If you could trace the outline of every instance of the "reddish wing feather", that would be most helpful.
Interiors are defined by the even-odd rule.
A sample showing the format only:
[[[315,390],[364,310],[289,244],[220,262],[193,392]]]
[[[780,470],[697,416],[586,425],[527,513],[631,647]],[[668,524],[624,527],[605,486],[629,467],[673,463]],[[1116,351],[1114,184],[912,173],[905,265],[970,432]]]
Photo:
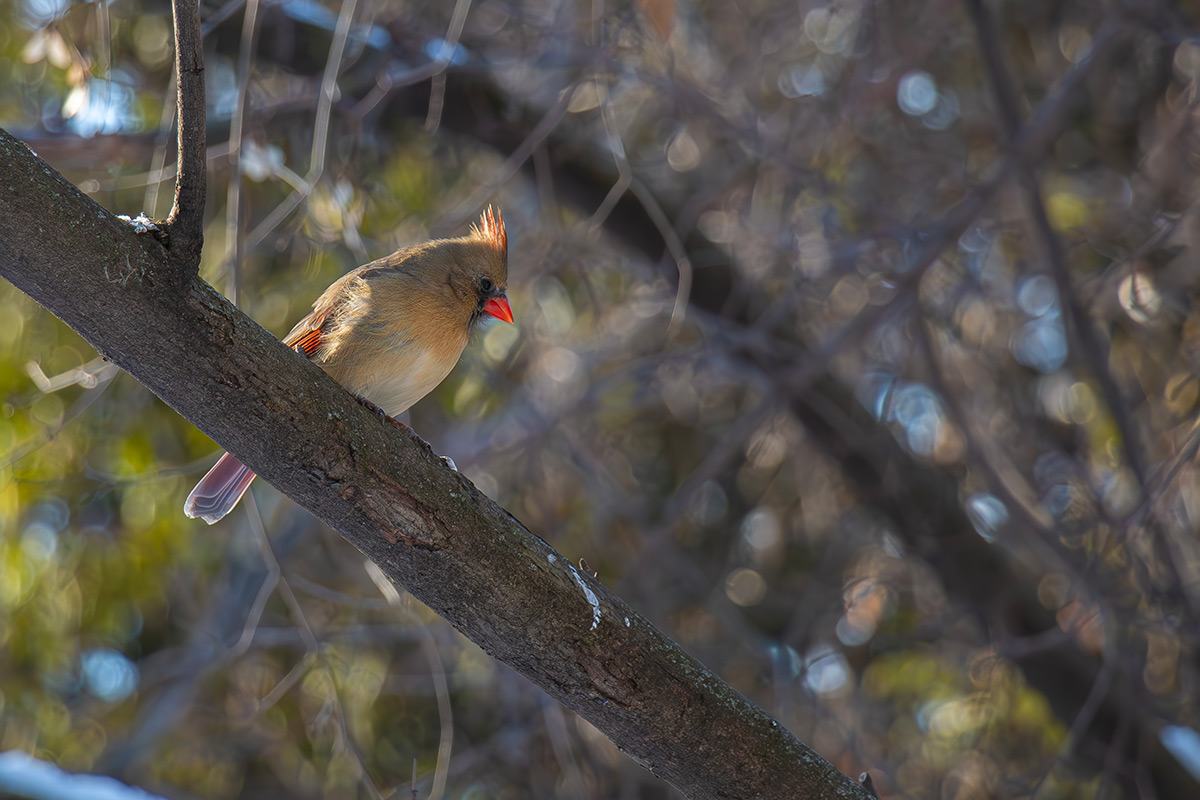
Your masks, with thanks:
[[[299,348],[303,350],[305,354],[311,356],[320,346],[323,336],[323,332],[320,328],[310,330],[299,336],[296,340],[288,343],[294,348]]]
[[[303,351],[307,356],[312,357],[321,346],[325,332],[324,325],[336,301],[339,293],[333,292],[333,297],[328,289],[314,305],[314,310],[300,321],[296,325],[283,340],[284,344],[294,349]],[[333,283],[331,289],[339,286],[346,278]]]

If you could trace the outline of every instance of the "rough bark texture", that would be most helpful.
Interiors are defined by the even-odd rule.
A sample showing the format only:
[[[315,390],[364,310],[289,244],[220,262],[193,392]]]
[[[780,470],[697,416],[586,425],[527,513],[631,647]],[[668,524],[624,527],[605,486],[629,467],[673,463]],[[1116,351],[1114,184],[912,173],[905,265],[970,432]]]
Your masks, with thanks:
[[[495,657],[520,672],[608,735],[621,749],[692,798],[868,798],[868,794],[654,628],[600,584],[576,571],[569,562],[431,454],[421,441],[370,412],[313,365],[293,353],[201,280],[176,289],[165,250],[152,235],[140,235],[89,199],[6,132],[0,133],[0,273],[76,330],[85,339],[270,482],[334,528],[389,575]]]

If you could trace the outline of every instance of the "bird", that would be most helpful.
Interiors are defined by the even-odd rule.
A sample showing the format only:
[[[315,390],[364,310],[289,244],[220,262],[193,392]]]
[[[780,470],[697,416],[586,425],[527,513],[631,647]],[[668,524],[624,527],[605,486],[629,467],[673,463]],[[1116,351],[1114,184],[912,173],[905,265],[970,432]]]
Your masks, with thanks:
[[[435,240],[399,249],[390,255],[354,269],[330,285],[314,303],[312,311],[295,325],[283,342],[309,358],[365,404],[393,420],[440,384],[458,361],[478,323],[489,316],[513,325],[514,321],[507,293],[507,233],[501,214],[489,207],[465,237]],[[254,479],[255,473],[230,454],[225,452],[187,497],[184,514],[213,524],[233,510]]]

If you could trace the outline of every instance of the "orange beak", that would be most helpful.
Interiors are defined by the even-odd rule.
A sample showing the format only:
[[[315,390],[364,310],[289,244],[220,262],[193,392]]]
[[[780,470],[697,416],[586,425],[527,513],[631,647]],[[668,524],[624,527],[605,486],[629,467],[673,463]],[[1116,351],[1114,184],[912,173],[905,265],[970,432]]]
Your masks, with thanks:
[[[489,299],[484,304],[482,308],[483,312],[503,321],[510,324],[514,324],[514,320],[511,308],[507,299],[503,294]]]

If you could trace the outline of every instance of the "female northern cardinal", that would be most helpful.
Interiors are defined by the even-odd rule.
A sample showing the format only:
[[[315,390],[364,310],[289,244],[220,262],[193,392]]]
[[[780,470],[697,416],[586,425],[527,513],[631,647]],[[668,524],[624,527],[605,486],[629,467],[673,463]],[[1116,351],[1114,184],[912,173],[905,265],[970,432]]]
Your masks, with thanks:
[[[467,236],[409,247],[355,269],[332,284],[314,304],[312,312],[299,322],[283,341],[309,357],[350,391],[394,419],[437,386],[456,364],[477,322],[486,314],[512,324],[513,315],[505,293],[507,277],[507,237],[502,217],[490,208]],[[185,514],[213,524],[234,508],[256,474],[227,452],[195,487],[185,502]]]

